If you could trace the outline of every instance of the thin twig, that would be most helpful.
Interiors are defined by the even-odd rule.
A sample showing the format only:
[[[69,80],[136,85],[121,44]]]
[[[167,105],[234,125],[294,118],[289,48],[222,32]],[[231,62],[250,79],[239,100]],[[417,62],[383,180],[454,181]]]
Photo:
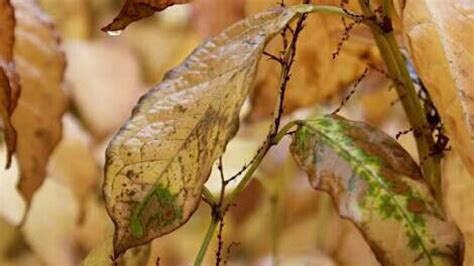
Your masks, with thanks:
[[[337,114],[346,104],[350,99],[354,93],[355,93],[358,86],[367,75],[369,68],[366,67],[364,71],[361,76],[357,79],[348,95],[342,100],[338,108],[331,113],[333,114]]]

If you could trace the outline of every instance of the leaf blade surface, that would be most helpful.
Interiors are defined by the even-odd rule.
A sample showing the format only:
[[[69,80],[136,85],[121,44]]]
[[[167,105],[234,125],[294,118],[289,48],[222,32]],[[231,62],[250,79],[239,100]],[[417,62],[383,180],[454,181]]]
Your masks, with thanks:
[[[352,221],[359,229],[371,247],[379,261],[384,265],[457,265],[461,260],[460,249],[462,238],[456,226],[448,221],[433,197],[430,189],[423,180],[419,168],[407,152],[391,137],[366,124],[347,120],[336,115],[330,115],[307,120],[297,129],[291,148],[292,152],[297,162],[308,174],[310,183],[315,189],[327,191],[332,197],[341,216]]]

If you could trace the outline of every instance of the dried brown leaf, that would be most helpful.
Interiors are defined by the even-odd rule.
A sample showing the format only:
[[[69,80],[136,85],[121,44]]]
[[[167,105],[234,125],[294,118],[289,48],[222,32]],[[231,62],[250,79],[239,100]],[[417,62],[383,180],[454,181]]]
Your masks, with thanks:
[[[398,2],[403,21],[407,44],[416,69],[440,114],[454,148],[460,155],[469,172],[474,176],[474,48],[474,10],[470,1],[444,0],[404,0]]]
[[[22,89],[22,93],[12,117],[12,122],[18,134],[17,151],[18,162],[20,169],[20,179],[18,187],[28,206],[31,202],[34,193],[42,184],[46,175],[46,167],[49,157],[61,138],[61,119],[66,107],[66,99],[61,87],[65,65],[64,55],[59,45],[59,39],[51,21],[41,10],[35,0],[11,0],[12,4],[15,10],[15,15],[17,22],[15,33],[14,57]]]
[[[128,25],[134,22],[152,15],[156,12],[162,11],[168,7],[177,4],[182,4],[189,3],[191,0],[127,0],[119,13],[110,24],[102,28],[103,31],[108,32],[116,32],[124,30]]]
[[[15,24],[14,10],[9,0],[0,0],[0,113],[3,123],[4,133],[7,149],[7,156],[6,167],[9,168],[12,156],[16,148],[16,132],[11,122],[11,116],[16,106],[20,90],[17,77],[15,71],[13,59],[14,34]]]

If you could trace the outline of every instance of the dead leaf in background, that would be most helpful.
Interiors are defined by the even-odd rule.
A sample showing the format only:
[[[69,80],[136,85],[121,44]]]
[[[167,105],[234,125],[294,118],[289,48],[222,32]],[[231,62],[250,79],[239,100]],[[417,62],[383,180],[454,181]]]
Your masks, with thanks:
[[[60,140],[62,131],[61,118],[66,109],[67,101],[62,89],[63,74],[65,66],[65,59],[59,44],[59,38],[50,19],[42,12],[34,0],[11,0],[15,10],[15,15],[17,22],[15,33],[14,55],[22,89],[21,96],[12,117],[12,122],[17,132],[17,156],[21,174],[18,188],[26,202],[27,210],[34,193],[42,184],[46,176],[46,167],[49,157]]]
[[[65,43],[68,66],[66,73],[66,79],[70,85],[70,96],[82,120],[89,131],[96,137],[100,139],[114,133],[127,119],[133,106],[137,100],[144,92],[140,76],[140,67],[131,49],[125,45],[106,41],[71,41]]]
[[[185,14],[175,14],[188,11],[174,8],[174,13],[169,14],[170,9],[160,13],[159,19],[138,25],[132,31],[128,31],[120,36],[119,40],[123,39],[133,50],[137,56],[141,64],[145,81],[149,84],[156,84],[160,82],[167,71],[177,65],[185,59],[201,41],[200,38],[181,22],[170,22],[169,16],[181,18],[188,16]],[[117,42],[116,37],[113,42]]]
[[[309,15],[305,23],[306,27],[298,40],[296,60],[292,73],[292,78],[289,83],[285,99],[285,111],[290,112],[296,109],[317,103],[328,99],[343,89],[352,82],[357,79],[369,62],[376,65],[380,63],[378,52],[370,37],[370,32],[363,26],[356,26],[352,32],[350,40],[344,43],[342,50],[337,59],[333,60],[332,56],[342,35],[344,27],[339,16],[315,13]],[[259,119],[270,116],[274,109],[274,103],[278,90],[280,66],[275,62],[262,58],[259,68],[255,87],[251,95],[252,107],[251,119]],[[247,1],[246,8],[249,15],[271,6],[275,6],[277,1],[271,0],[260,0],[258,1]],[[281,38],[275,38],[266,50],[271,53],[277,55],[280,50]],[[340,0],[327,0],[323,1],[312,1],[316,4],[325,4],[339,6]],[[351,1],[347,7],[356,10],[357,1]],[[285,2],[288,6],[302,2],[294,0]]]
[[[375,128],[364,123],[347,120],[334,114],[305,120],[298,128],[291,146],[291,151],[299,165],[307,172],[310,183],[316,189],[326,191],[331,195],[341,217],[348,219],[356,225],[367,240],[379,262],[383,265],[458,265],[462,260],[462,236],[455,225],[448,221],[443,211],[434,198],[428,185],[423,181],[421,171],[416,163],[411,157],[394,139]]]
[[[474,9],[469,1],[446,0],[442,1],[412,0],[405,0],[400,2],[404,29],[407,44],[416,69],[440,114],[448,135],[454,148],[460,155],[469,172],[474,176],[474,49]]]
[[[76,255],[76,246],[75,239],[71,236],[78,226],[77,221],[79,213],[79,206],[71,188],[60,184],[48,177],[38,191],[32,204],[26,221],[22,228],[23,234],[28,244],[35,253],[48,265],[74,266],[78,263]]]
[[[182,4],[189,3],[190,0],[126,0],[120,12],[109,25],[108,25],[101,29],[106,32],[119,32],[123,30],[130,24],[141,19],[148,17],[152,15],[156,12],[162,11],[168,7],[177,4]]]
[[[201,37],[207,37],[216,35],[229,26],[245,17],[245,0],[228,0],[224,1],[220,0],[194,0],[192,3],[193,10],[192,21],[193,19],[192,25]]]
[[[107,150],[104,189],[107,209],[116,226],[114,242],[115,257],[121,254],[129,248],[146,243],[155,238],[175,230],[187,221],[199,204],[203,185],[208,178],[213,163],[223,152],[227,143],[235,134],[238,128],[239,112],[253,83],[258,61],[267,42],[301,11],[281,8],[267,11],[236,24],[216,37],[203,43],[178,67],[167,73],[162,83],[153,89],[141,99],[134,110],[130,119],[111,142]]]
[[[6,168],[10,167],[12,156],[16,149],[17,136],[11,121],[11,116],[16,106],[20,90],[15,70],[13,59],[15,20],[13,7],[11,5],[9,0],[0,0],[0,113],[3,121],[4,135],[7,147],[7,155]]]
[[[53,18],[62,38],[69,39],[85,39],[91,37],[92,23],[91,11],[87,2],[87,0],[39,0],[39,2],[44,11]]]
[[[96,191],[98,180],[101,175],[99,168],[91,151],[92,139],[80,126],[78,121],[71,116],[65,116],[63,119],[63,137],[52,156],[49,163],[48,168],[49,175],[60,183],[63,183],[73,190],[79,205],[80,212],[79,215],[79,222],[83,221],[87,196]]]

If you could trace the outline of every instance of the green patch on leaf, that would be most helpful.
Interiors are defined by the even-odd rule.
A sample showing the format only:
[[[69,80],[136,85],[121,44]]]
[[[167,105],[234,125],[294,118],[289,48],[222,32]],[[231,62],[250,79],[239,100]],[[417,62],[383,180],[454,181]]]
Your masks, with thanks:
[[[421,174],[418,166],[410,156],[394,139],[382,132],[364,123],[347,120],[336,115],[329,115],[306,120],[299,125],[291,146],[291,151],[299,165],[307,172],[313,188],[329,192],[337,203],[339,212],[341,216],[354,222],[368,241],[374,251],[377,258],[383,265],[457,265],[461,259],[458,252],[462,241],[461,235],[456,226],[448,222],[433,196],[427,184],[422,181]],[[437,253],[430,252],[437,249]]]

